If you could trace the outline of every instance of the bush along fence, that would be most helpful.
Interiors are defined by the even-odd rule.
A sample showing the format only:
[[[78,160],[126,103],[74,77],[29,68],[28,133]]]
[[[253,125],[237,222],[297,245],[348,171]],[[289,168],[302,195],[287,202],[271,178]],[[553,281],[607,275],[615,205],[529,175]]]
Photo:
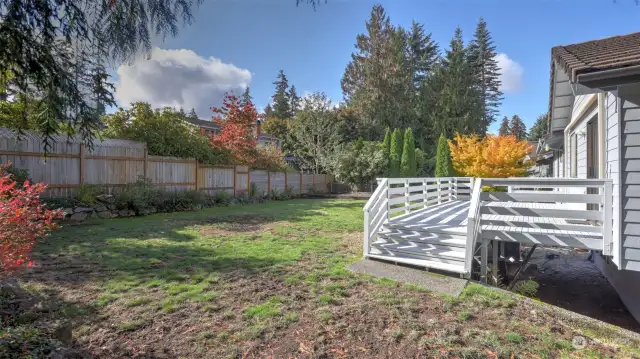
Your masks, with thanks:
[[[0,163],[12,162],[15,167],[28,170],[29,178],[34,182],[43,182],[49,185],[42,197],[75,197],[81,188],[87,185],[101,186],[108,194],[135,182],[141,178],[148,180],[151,186],[160,187],[169,191],[196,190],[207,195],[214,195],[222,190],[232,196],[237,196],[249,192],[253,184],[256,190],[266,195],[288,191],[295,195],[327,192],[327,175],[275,172],[251,169],[246,166],[221,166],[203,165],[192,159],[148,155],[146,144],[127,140],[110,139],[102,141],[96,140],[92,152],[88,151],[79,139],[59,136],[45,158],[41,137],[32,133],[27,133],[18,137],[12,130],[0,128]]]

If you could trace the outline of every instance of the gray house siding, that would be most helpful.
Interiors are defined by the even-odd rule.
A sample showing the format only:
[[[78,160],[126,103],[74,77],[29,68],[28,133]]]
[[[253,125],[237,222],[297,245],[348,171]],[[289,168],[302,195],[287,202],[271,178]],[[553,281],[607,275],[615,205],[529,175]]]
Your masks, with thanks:
[[[620,87],[619,92],[619,101],[621,101],[621,119],[620,138],[622,166],[621,180],[622,204],[622,263],[621,269],[640,271],[640,85]]]
[[[620,238],[620,243],[614,243],[614,254],[621,253],[614,258],[599,256],[594,256],[594,262],[615,289],[631,314],[640,322],[640,284],[640,264],[636,257],[640,249],[640,193],[634,193],[638,185],[633,183],[640,173],[640,159],[632,158],[636,147],[640,146],[640,133],[637,129],[637,125],[640,121],[640,90],[635,92],[621,89],[618,93],[618,97],[611,93],[607,94],[606,109],[607,124],[606,143],[606,176],[613,180],[614,205],[613,226],[614,238]],[[617,247],[621,244],[622,248]]]

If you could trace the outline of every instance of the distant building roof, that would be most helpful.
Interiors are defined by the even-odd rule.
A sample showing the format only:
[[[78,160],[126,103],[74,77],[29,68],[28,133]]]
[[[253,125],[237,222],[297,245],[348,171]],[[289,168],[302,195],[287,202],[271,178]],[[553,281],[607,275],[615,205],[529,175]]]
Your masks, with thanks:
[[[612,37],[575,44],[563,46],[557,46],[552,49],[552,57],[566,72],[570,77],[571,81],[575,83],[578,75],[587,73],[633,66],[640,65],[640,32],[630,34]]]
[[[187,121],[199,127],[203,127],[213,129],[218,129],[220,128],[216,122],[207,120],[193,119],[187,119]]]

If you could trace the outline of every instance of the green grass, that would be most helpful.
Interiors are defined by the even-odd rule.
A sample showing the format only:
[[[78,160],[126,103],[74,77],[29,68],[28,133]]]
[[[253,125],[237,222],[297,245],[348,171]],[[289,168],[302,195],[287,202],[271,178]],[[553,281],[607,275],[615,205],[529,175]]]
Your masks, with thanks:
[[[464,289],[460,297],[461,300],[468,301],[487,307],[512,307],[515,303],[515,299],[509,294],[501,292],[492,288],[489,288],[479,284],[473,284],[469,283]]]
[[[245,309],[244,314],[246,319],[257,318],[265,318],[277,316],[281,314],[281,297],[271,297],[268,301],[262,304],[254,306],[249,307]]]
[[[458,313],[458,317],[460,321],[466,321],[472,317],[471,313],[466,311],[461,311],[463,312]]]
[[[319,296],[318,295],[317,301],[318,305],[322,306],[326,306],[330,305],[335,304],[338,302],[336,298],[329,294],[323,294]]]
[[[139,297],[127,302],[126,305],[128,307],[135,307],[143,305],[151,302],[151,299],[144,297]]]
[[[504,334],[505,340],[513,344],[521,344],[523,341],[523,337],[518,333],[512,332],[508,332]]]
[[[352,274],[346,268],[361,257],[362,201],[322,200],[296,200],[245,206],[216,208],[199,211],[105,221],[90,225],[66,226],[36,247],[36,260],[50,257],[63,264],[67,260],[72,268],[79,262],[90,270],[80,272],[74,280],[89,288],[88,293],[74,293],[67,298],[82,298],[75,302],[57,306],[45,320],[66,319],[82,324],[81,329],[72,333],[79,343],[94,343],[109,340],[129,349],[144,345],[150,356],[190,357],[196,350],[201,357],[242,357],[250,341],[260,338],[266,347],[289,344],[293,356],[339,356],[343,347],[347,356],[374,356],[377,351],[365,352],[373,343],[359,343],[376,327],[378,337],[386,336],[390,344],[383,350],[401,356],[406,353],[393,350],[425,344],[424,356],[457,357],[486,357],[488,349],[502,357],[526,357],[529,352],[541,358],[559,357],[565,353],[581,355],[589,351],[574,351],[568,335],[561,336],[551,332],[547,324],[535,331],[516,305],[520,297],[472,283],[468,284],[459,298],[430,293],[426,288],[401,284],[389,279]],[[52,284],[31,279],[25,285],[30,294],[65,291],[65,282]],[[170,343],[148,346],[144,340],[175,328],[185,328],[184,336],[166,336]],[[188,348],[181,352],[174,347],[177,341]],[[296,343],[282,343],[280,338],[295,338]],[[248,357],[266,355],[265,351],[248,353]],[[114,352],[112,356],[127,357],[128,352]],[[176,352],[164,352],[163,345],[170,346]],[[485,320],[505,321],[498,326]],[[336,348],[331,354],[319,348]],[[246,230],[246,222],[257,228]],[[104,339],[96,337],[97,333],[108,335]]]

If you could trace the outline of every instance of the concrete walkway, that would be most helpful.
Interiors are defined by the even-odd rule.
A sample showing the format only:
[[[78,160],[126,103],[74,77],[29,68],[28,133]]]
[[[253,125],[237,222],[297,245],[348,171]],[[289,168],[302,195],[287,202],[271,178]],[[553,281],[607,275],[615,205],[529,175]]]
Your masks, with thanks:
[[[467,280],[449,276],[431,273],[424,270],[411,268],[369,259],[364,259],[355,263],[347,268],[354,273],[366,274],[380,278],[387,278],[398,282],[420,286],[434,292],[444,294],[455,297],[459,296],[466,285]]]

